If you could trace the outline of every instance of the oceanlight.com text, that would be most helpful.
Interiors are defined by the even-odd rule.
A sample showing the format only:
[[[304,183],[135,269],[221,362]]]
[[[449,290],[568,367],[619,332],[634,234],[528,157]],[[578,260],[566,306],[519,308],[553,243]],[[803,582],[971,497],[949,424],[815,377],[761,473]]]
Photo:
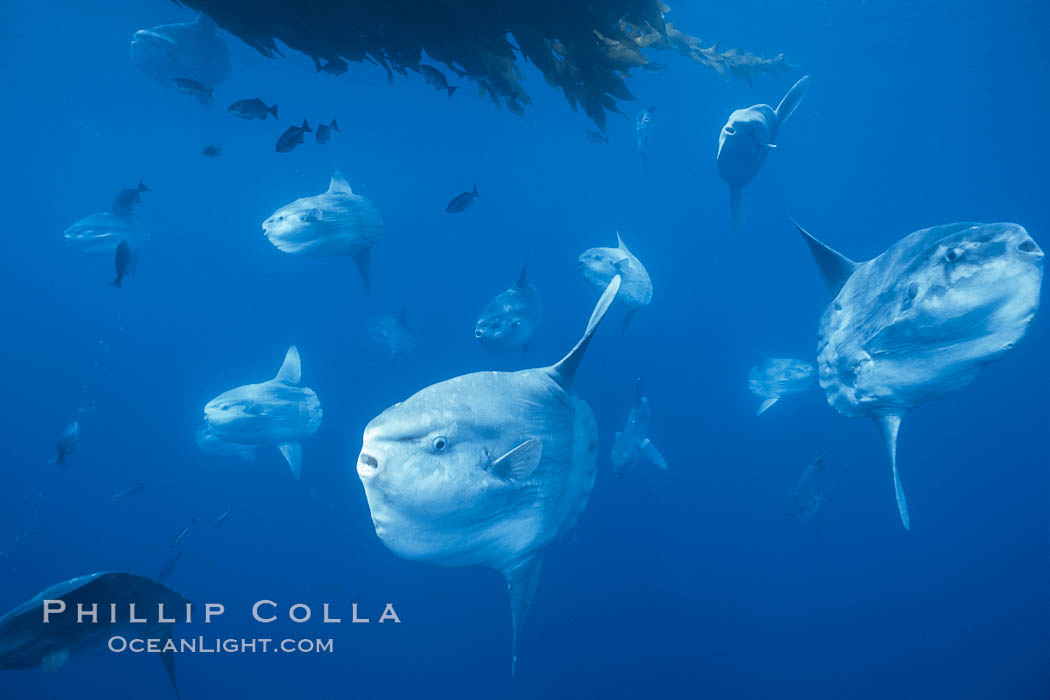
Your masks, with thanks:
[[[190,653],[213,654],[264,653],[334,653],[334,640],[330,638],[306,638],[277,640],[270,638],[207,638],[203,636],[178,639],[140,638],[128,638],[118,635],[110,638],[107,645],[109,651],[116,653]]]

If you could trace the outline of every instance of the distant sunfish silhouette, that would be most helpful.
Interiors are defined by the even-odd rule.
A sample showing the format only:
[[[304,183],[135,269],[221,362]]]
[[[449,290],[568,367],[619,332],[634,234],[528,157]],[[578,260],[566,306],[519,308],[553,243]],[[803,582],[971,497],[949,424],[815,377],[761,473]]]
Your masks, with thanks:
[[[822,455],[808,465],[796,485],[788,491],[787,504],[787,513],[789,518],[796,521],[801,525],[813,518],[819,511],[824,501],[824,491],[823,487],[824,473],[824,456]]]
[[[163,25],[135,32],[131,43],[133,60],[137,67],[150,77],[165,86],[171,85],[171,81],[178,78],[192,80],[209,90],[225,80],[230,72],[230,59],[229,50],[225,42],[218,34],[218,28],[214,21],[202,13],[192,22]]]
[[[163,651],[164,644],[172,638],[174,623],[160,621],[159,605],[164,605],[163,616],[167,619],[185,619],[189,601],[171,588],[148,578],[127,573],[103,572],[74,578],[52,586],[0,617],[0,669],[23,669],[40,668],[46,673],[56,672],[71,656],[90,649],[104,647],[109,639],[116,635],[160,640],[159,654],[177,695],[173,650]],[[96,606],[97,622],[88,617],[78,624],[78,604],[89,612]],[[48,623],[44,623],[44,601],[54,601],[49,606]],[[130,604],[135,604],[135,617],[147,622],[131,622]],[[111,604],[115,613],[115,622],[111,621]]]
[[[649,433],[651,414],[647,399],[644,395],[643,381],[639,377],[636,382],[635,402],[628,416],[623,432],[617,432],[611,455],[614,473],[622,475],[633,465],[643,460],[651,463],[663,470],[667,469],[668,465],[649,437]]]
[[[338,170],[333,173],[328,190],[318,195],[301,198],[279,209],[262,223],[262,227],[267,238],[276,248],[286,253],[313,257],[340,256],[344,255],[352,258],[357,266],[366,290],[370,290],[370,262],[372,248],[382,235],[383,222],[375,206],[369,199],[354,193],[344,176]]]
[[[582,338],[562,360],[552,366],[515,372],[481,372],[460,376],[425,388],[377,416],[366,426],[357,466],[378,538],[398,556],[448,566],[482,565],[504,573],[510,594],[513,629],[512,674],[516,663],[521,624],[533,598],[545,548],[574,524],[586,505],[596,477],[597,429],[591,408],[574,394],[573,387],[580,360],[621,285],[616,275],[598,301]]]
[[[751,369],[748,379],[750,392],[763,399],[756,415],[761,415],[778,401],[782,396],[803,391],[812,385],[816,374],[815,368],[809,363],[799,360],[787,358],[770,358],[761,364]]]
[[[301,364],[298,349],[293,345],[288,350],[282,366],[274,378],[265,382],[240,386],[225,392],[207,403],[204,409],[206,432],[198,434],[198,442],[205,451],[214,452],[219,451],[209,442],[214,439],[235,445],[229,452],[243,455],[245,446],[272,445],[277,447],[288,463],[296,479],[301,475],[301,439],[316,432],[322,422],[322,409],[316,394],[309,388],[301,386]]]
[[[955,223],[914,231],[868,262],[856,263],[821,243],[799,226],[833,298],[820,320],[817,343],[819,381],[831,406],[847,416],[869,416],[876,423],[888,449],[900,518],[906,529],[910,527],[910,518],[897,466],[896,442],[902,416],[912,408],[967,385],[988,364],[1001,358],[1024,337],[1039,306],[1044,254],[1022,226],[1010,223]]]
[[[762,166],[771,149],[775,148],[779,129],[800,104],[809,87],[810,79],[808,75],[803,77],[788,91],[775,110],[768,105],[761,104],[734,111],[720,133],[716,161],[719,175],[730,187],[732,229],[735,233],[740,229],[741,192]]]
[[[621,330],[625,334],[629,324],[638,310],[647,306],[651,302],[653,295],[653,286],[649,275],[644,265],[627,247],[619,232],[617,232],[617,248],[597,247],[586,250],[578,257],[578,264],[582,274],[591,286],[598,290],[604,290],[614,276],[621,276],[622,282],[617,299],[628,307]]]
[[[475,325],[475,336],[488,353],[499,354],[521,349],[525,352],[542,319],[542,308],[538,291],[534,284],[527,280],[527,262],[521,272],[515,285],[499,294],[490,302],[479,316]]]

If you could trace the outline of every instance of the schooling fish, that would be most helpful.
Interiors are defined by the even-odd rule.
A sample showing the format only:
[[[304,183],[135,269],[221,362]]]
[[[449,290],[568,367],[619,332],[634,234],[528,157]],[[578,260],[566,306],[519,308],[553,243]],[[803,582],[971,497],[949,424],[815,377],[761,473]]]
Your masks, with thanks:
[[[76,420],[65,428],[56,445],[57,456],[48,463],[56,463],[64,466],[66,457],[73,453],[78,442],[80,433],[79,423]]]
[[[193,518],[190,523],[179,532],[173,540],[171,544],[172,549],[180,547],[187,536],[198,523],[198,518]]]
[[[147,486],[147,482],[140,482],[117,492],[112,496],[112,502],[119,502],[130,496],[139,495]]]
[[[449,86],[445,75],[439,70],[429,65],[424,64],[420,64],[419,69],[426,83],[438,91],[446,91],[449,99],[458,88],[458,86]]]
[[[233,509],[232,508],[225,511],[219,515],[213,523],[213,527],[216,528],[223,524],[230,515]]]
[[[628,308],[623,324],[621,332],[625,332],[637,311],[650,303],[653,295],[653,287],[648,273],[641,261],[629,250],[617,231],[618,248],[598,247],[589,249],[579,256],[578,263],[581,271],[587,281],[597,290],[603,290],[614,276],[620,276],[622,280],[618,297]]]
[[[275,445],[288,463],[296,480],[301,474],[301,439],[316,432],[322,422],[322,409],[316,394],[309,388],[301,386],[301,364],[298,349],[293,345],[288,350],[281,367],[273,379],[260,383],[240,386],[223,393],[206,404],[204,414],[207,430],[220,440],[240,445]]]
[[[329,60],[323,66],[317,56],[313,56],[317,73],[324,72],[330,75],[339,75],[345,73],[348,68],[348,64],[342,59],[337,56]]]
[[[237,117],[248,120],[258,119],[265,120],[269,114],[275,119],[278,119],[278,105],[276,104],[269,108],[260,98],[252,98],[239,100],[235,102],[228,107],[228,112]]]
[[[761,415],[781,398],[786,395],[803,391],[813,384],[816,374],[815,367],[804,361],[786,358],[769,358],[763,363],[753,368],[749,373],[748,382],[751,393],[763,399],[756,415]]]
[[[288,254],[312,257],[349,256],[357,266],[366,291],[370,290],[370,263],[372,247],[382,238],[383,222],[374,204],[366,197],[354,193],[345,177],[337,170],[331,176],[329,188],[321,194],[301,198],[279,209],[262,223],[262,227],[267,238],[276,248]]]
[[[779,129],[797,108],[808,91],[810,80],[808,75],[803,77],[788,91],[775,110],[768,105],[761,104],[734,111],[720,133],[716,160],[719,177],[729,185],[732,230],[737,233],[741,224],[741,195],[743,187],[748,184],[761,167],[770,151],[775,147]]]
[[[178,77],[171,80],[172,86],[181,93],[193,96],[198,100],[203,107],[210,109],[214,88],[207,88],[196,81],[191,79]]]
[[[330,124],[331,125],[320,124],[317,128],[315,135],[316,142],[323,145],[328,143],[332,131],[341,132],[341,131],[335,118],[334,117]]]
[[[127,215],[131,213],[133,206],[141,202],[140,193],[149,191],[149,189],[141,180],[136,188],[125,188],[121,190],[112,202],[111,209],[114,214],[123,215]]]
[[[614,278],[595,307],[582,337],[564,358],[552,366],[515,372],[476,372],[431,385],[384,411],[366,426],[356,469],[365,491],[377,536],[396,556],[448,566],[484,566],[500,570],[507,580],[513,624],[512,667],[514,671],[522,622],[535,594],[544,548],[572,527],[586,506],[596,476],[597,428],[591,408],[573,393],[578,366],[596,330],[619,289],[620,277]]]
[[[122,280],[128,269],[131,256],[130,248],[126,240],[121,240],[115,251],[115,259],[116,279],[111,282],[111,286],[122,287]]]
[[[475,185],[472,191],[462,193],[458,195],[450,201],[446,208],[446,213],[460,213],[473,203],[473,200],[479,197],[477,186]]]
[[[214,144],[206,145],[202,151],[202,155],[206,157],[212,158],[219,157],[222,152],[221,146]]]
[[[534,334],[542,321],[542,308],[538,290],[527,278],[528,265],[526,261],[515,285],[496,296],[486,307],[477,319],[475,327],[475,337],[488,352],[494,354],[506,353],[520,348],[525,352]]]
[[[649,438],[650,418],[651,414],[647,399],[644,395],[642,378],[636,380],[635,402],[628,416],[624,431],[616,433],[611,455],[614,473],[621,475],[625,473],[635,464],[643,460],[651,463],[663,470],[668,468],[666,461]]]
[[[172,638],[175,620],[185,619],[191,603],[180,594],[155,580],[127,573],[101,572],[71,579],[52,586],[0,617],[0,669],[20,670],[38,668],[47,674],[55,672],[72,656],[104,647],[111,638],[121,636],[152,639],[158,642],[159,655],[178,697],[174,664],[175,651],[165,648]]]
[[[182,551],[178,550],[162,567],[156,577],[158,581],[163,581],[171,574],[182,555]]]
[[[1005,356],[1025,336],[1039,306],[1044,254],[1024,228],[1014,223],[955,223],[914,231],[868,262],[855,262],[823,244],[796,224],[807,244],[833,298],[820,320],[817,341],[818,378],[830,405],[846,416],[869,416],[877,426],[887,447],[900,518],[906,529],[910,528],[910,518],[898,470],[896,443],[902,416],[914,407],[968,385],[986,365]]]
[[[304,133],[312,133],[312,129],[310,128],[305,117],[302,126],[289,126],[280,136],[276,144],[276,151],[279,153],[286,153],[290,152],[298,145],[304,143]]]

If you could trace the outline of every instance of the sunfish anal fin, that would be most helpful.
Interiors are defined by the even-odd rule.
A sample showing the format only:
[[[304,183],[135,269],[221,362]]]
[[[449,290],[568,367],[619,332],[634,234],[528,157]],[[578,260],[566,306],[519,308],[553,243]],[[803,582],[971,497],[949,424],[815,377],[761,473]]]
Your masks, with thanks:
[[[756,415],[761,415],[778,401],[780,397],[772,397],[764,400],[757,411]]]
[[[161,651],[160,656],[162,662],[171,682],[176,698],[180,697],[175,674],[175,652],[170,649],[166,651]],[[162,634],[161,640],[163,649],[167,642],[171,640],[173,635],[173,625],[165,625]]]
[[[600,298],[593,311],[583,336],[566,356],[551,368],[555,379],[566,391],[572,388],[579,363],[589,344],[594,333],[604,317],[620,289],[622,279],[620,275],[615,275]]]
[[[516,669],[520,632],[526,614],[532,602],[537,586],[542,564],[542,553],[536,553],[503,571],[507,581],[512,617],[512,664],[511,671],[513,676]]]
[[[298,385],[301,379],[301,363],[299,353],[296,346],[292,344],[286,352],[286,356],[274,380],[293,385]]]
[[[893,415],[888,415],[874,418],[876,423],[882,435],[888,451],[890,459],[896,498],[901,521],[906,530],[910,530],[910,517],[904,493],[897,466],[897,438],[902,417]]]
[[[65,648],[60,648],[52,651],[44,656],[41,662],[41,668],[44,674],[51,674],[58,670],[70,657],[70,650]]]
[[[366,294],[370,293],[371,288],[370,271],[371,246],[351,254],[351,256],[360,274],[365,290]]]
[[[301,468],[301,443],[296,441],[279,444],[278,448],[288,463],[294,476],[297,480],[300,478]]]
[[[537,438],[529,438],[500,457],[492,463],[492,472],[511,481],[518,481],[529,477],[540,463],[542,456],[542,442]]]

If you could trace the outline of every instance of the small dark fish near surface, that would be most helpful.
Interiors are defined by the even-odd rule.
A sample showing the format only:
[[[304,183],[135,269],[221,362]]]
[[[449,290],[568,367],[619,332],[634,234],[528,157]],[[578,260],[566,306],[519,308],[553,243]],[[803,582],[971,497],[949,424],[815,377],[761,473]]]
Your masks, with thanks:
[[[136,188],[125,188],[120,191],[113,201],[111,207],[114,214],[123,215],[127,215],[131,213],[133,206],[140,202],[140,193],[150,190],[141,180]]]
[[[312,133],[313,130],[309,127],[307,120],[304,118],[302,126],[291,125],[279,138],[276,145],[276,151],[280,153],[286,153],[290,152],[298,145],[304,142],[303,133]]]
[[[331,135],[331,131],[341,132],[335,117],[332,121],[329,126],[321,123],[316,130],[315,137],[317,143],[322,145],[328,143]]]
[[[121,501],[128,497],[140,494],[147,486],[147,482],[140,482],[117,492],[112,496],[112,501],[117,502]]]
[[[78,421],[75,421],[65,428],[56,445],[57,456],[49,462],[65,465],[65,458],[73,452],[79,439],[80,430]]]
[[[212,526],[216,528],[223,524],[230,515],[233,509],[232,508],[227,510],[218,516],[214,522]]]
[[[274,119],[278,119],[278,105],[274,105],[269,108],[260,98],[253,98],[239,100],[235,102],[228,107],[228,112],[237,117],[248,120],[257,119],[265,120],[268,115],[272,115]]]
[[[206,157],[213,158],[219,157],[222,152],[222,147],[218,145],[214,144],[207,144],[202,151],[202,155]]]
[[[585,134],[589,142],[595,144],[609,144],[609,138],[597,130],[587,130]]]
[[[322,65],[319,58],[313,57],[317,73],[324,72],[331,75],[339,75],[344,73],[348,70],[348,65],[343,59],[336,57],[329,60],[326,64]]]
[[[473,203],[473,200],[479,197],[477,186],[475,185],[472,191],[462,193],[450,201],[446,208],[446,213],[459,213],[463,211]]]
[[[182,551],[180,550],[163,565],[157,576],[157,581],[162,581],[169,576],[174,569],[179,560],[182,555]]]
[[[177,536],[173,540],[171,544],[172,549],[180,547],[182,543],[195,526],[198,524],[197,518],[193,518],[189,524],[179,532]]]
[[[122,288],[122,280],[127,272],[131,255],[129,246],[126,240],[121,240],[115,251],[115,259],[116,277],[111,283],[112,286]]]
[[[211,105],[211,99],[215,88],[206,88],[198,82],[187,78],[174,78],[170,81],[175,89],[182,93],[196,97],[202,106],[210,109]]]
[[[445,75],[439,70],[429,65],[423,64],[419,64],[420,71],[426,83],[436,90],[442,91],[446,91],[449,99],[459,86],[449,86]]]
[[[183,620],[192,609],[190,601],[158,581],[131,574],[115,572],[100,572],[67,580],[52,586],[0,617],[0,669],[21,670],[39,668],[48,674],[57,671],[71,656],[104,646],[111,638],[119,636],[148,638],[157,642],[159,654],[177,695],[174,665],[175,650],[165,647],[172,638],[174,620]],[[78,607],[88,616],[79,623]],[[90,616],[93,608],[97,611],[97,622]]]

